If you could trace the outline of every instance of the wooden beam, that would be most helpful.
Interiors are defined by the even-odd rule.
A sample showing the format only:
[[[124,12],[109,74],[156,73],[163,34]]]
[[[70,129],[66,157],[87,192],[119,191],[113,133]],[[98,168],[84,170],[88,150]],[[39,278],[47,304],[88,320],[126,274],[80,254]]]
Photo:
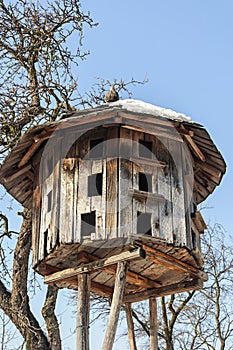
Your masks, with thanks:
[[[105,297],[109,297],[111,298],[113,294],[113,289],[109,287],[93,281],[91,281],[91,290],[92,292],[100,295]]]
[[[130,303],[142,301],[147,299],[151,297],[159,297],[177,293],[193,290],[197,290],[202,288],[203,286],[203,282],[199,279],[192,279],[194,280],[182,282],[169,285],[158,288],[153,289],[149,289],[145,291],[136,293],[132,293],[124,296],[123,301],[125,303],[130,302]]]
[[[195,211],[195,215],[192,219],[192,220],[194,223],[199,233],[204,233],[204,230],[208,229],[207,228],[207,226],[200,212],[198,210],[196,213]]]
[[[21,159],[19,163],[18,164],[18,168],[22,168],[25,164],[26,165],[29,160],[36,151],[40,146],[43,142],[45,140],[41,139],[36,140],[38,141],[34,141],[34,143],[32,145],[27,151]]]
[[[155,297],[150,297],[149,299],[149,303],[150,321],[150,350],[158,350],[158,332],[157,313],[157,301]]]
[[[130,349],[131,350],[137,350],[136,343],[135,335],[134,330],[134,325],[133,321],[132,310],[131,303],[126,303],[125,306],[126,317],[127,321],[128,331],[128,338]]]
[[[111,307],[108,323],[106,332],[103,344],[102,350],[112,350],[113,345],[115,337],[120,310],[122,302],[125,284],[126,280],[127,262],[126,261],[122,261],[118,263],[115,281],[114,290]]]
[[[181,124],[177,127],[177,131],[181,134],[186,135],[188,135],[192,137],[194,136],[194,132],[185,128],[186,127],[182,124]]]
[[[191,265],[176,258],[144,244],[142,244],[142,248],[146,251],[147,254],[147,258],[156,263],[158,263],[168,267],[169,269],[174,270],[181,273],[186,272],[187,272],[192,276],[197,277],[203,280],[205,282],[208,278],[206,273]]]
[[[147,289],[151,287],[152,288],[160,287],[162,283],[156,282],[135,272],[131,271],[129,266],[129,268],[127,271],[126,281],[131,284],[139,286]],[[97,257],[96,256],[86,252],[81,252],[79,256],[80,257],[79,261],[87,262],[90,261],[98,261],[101,259]],[[114,275],[116,274],[116,270],[115,266],[104,267],[104,271],[109,274]]]
[[[129,251],[125,252],[103,259],[86,264],[80,267],[70,268],[45,276],[44,281],[45,283],[52,284],[58,282],[56,281],[64,280],[79,274],[86,273],[91,273],[96,271],[97,270],[102,269],[108,266],[116,264],[120,261],[128,261],[143,258],[145,258],[145,252],[143,249],[139,248],[130,252]]]
[[[203,162],[205,162],[206,159],[204,155],[194,141],[190,135],[184,135],[185,138],[188,144],[193,151],[196,156]]]
[[[78,297],[77,320],[77,342],[76,346],[77,350],[89,350],[89,325],[90,303],[90,276],[86,273],[87,274],[78,275]]]
[[[31,170],[31,165],[32,164],[28,165],[23,168],[22,168],[18,171],[9,176],[3,178],[3,179],[6,183],[6,181],[10,182],[13,181],[22,175],[23,175]]]

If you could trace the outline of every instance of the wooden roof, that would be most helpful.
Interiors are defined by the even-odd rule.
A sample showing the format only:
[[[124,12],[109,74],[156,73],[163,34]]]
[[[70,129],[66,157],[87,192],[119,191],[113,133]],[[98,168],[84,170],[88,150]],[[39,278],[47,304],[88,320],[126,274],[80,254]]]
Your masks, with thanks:
[[[25,133],[21,138],[10,154],[8,155],[0,169],[0,181],[9,193],[25,207],[31,208],[32,204],[32,197],[34,173],[32,162],[33,158],[39,149],[43,149],[50,138],[66,136],[78,131],[80,135],[93,128],[104,125],[114,125],[119,124],[133,129],[142,131],[165,137],[176,139],[176,135],[181,136],[190,150],[193,160],[193,165],[195,181],[194,184],[197,195],[197,203],[202,202],[212,193],[216,186],[220,184],[222,177],[226,170],[226,165],[224,159],[212,140],[210,136],[203,126],[194,122],[183,114],[148,104],[141,101],[129,100],[122,100],[94,108],[65,114],[61,120],[34,127]]]

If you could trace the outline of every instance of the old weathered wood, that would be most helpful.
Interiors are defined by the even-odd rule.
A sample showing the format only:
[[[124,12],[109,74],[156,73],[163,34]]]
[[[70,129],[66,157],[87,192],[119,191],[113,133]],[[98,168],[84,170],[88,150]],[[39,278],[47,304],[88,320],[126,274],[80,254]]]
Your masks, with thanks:
[[[186,129],[184,125],[179,123],[178,127],[177,128],[178,132],[183,135],[188,135],[192,137],[194,136],[194,131],[190,130],[187,129],[187,127]]]
[[[160,262],[162,264],[173,270],[179,271],[188,272],[196,277],[198,277],[202,279],[203,280],[207,280],[207,275],[205,272],[198,269],[193,266],[174,257],[164,253],[156,249],[150,247],[144,244],[142,244],[142,248],[148,253],[147,257],[156,263]]]
[[[128,160],[127,155],[130,156],[129,152],[132,151],[132,140],[124,138],[121,144],[121,152],[123,159],[119,159],[119,189],[120,187],[119,196],[119,208],[118,213],[119,221],[119,233],[120,237],[127,237],[132,231],[133,216],[132,213],[132,200],[128,193],[128,188],[132,188],[133,182],[132,166],[132,162]],[[127,137],[132,135],[125,132],[129,130],[125,130],[122,136]]]
[[[184,193],[184,189],[185,179],[183,178],[182,161],[182,155],[183,145],[173,141],[174,140],[169,140],[169,149],[172,155],[172,159],[170,159],[171,183],[171,191],[172,209],[173,231],[173,242],[175,245],[184,246],[184,245],[188,246],[187,241],[187,237],[185,236],[190,236],[190,229],[189,225],[186,225],[186,212],[187,208],[185,208]]]
[[[27,164],[27,163],[37,150],[43,142],[43,138],[42,140],[40,139],[41,140],[36,140],[23,156],[18,164],[18,168],[22,168],[23,166]]]
[[[90,302],[90,276],[87,274],[81,274],[83,275],[78,275],[78,298],[77,321],[77,347],[76,345],[77,350],[89,350],[89,324]]]
[[[155,297],[150,297],[149,300],[150,321],[150,350],[158,350],[158,332],[157,313],[157,301]]]
[[[130,270],[130,266],[127,271],[126,281],[131,284],[134,285],[142,287],[142,288],[159,287],[161,286],[161,284],[143,276]],[[82,254],[84,260],[85,257],[86,259],[87,260],[83,262],[92,261],[99,261],[100,259],[94,255],[93,254],[89,254],[85,252],[85,254]],[[116,273],[116,268],[112,266],[108,266],[110,267],[104,267],[104,271],[112,275],[115,275]]]
[[[134,189],[129,189],[128,191],[129,195],[135,198],[140,200],[141,199],[152,199],[155,203],[157,202],[164,203],[165,201],[165,200],[164,196],[160,195],[156,193],[151,193]]]
[[[197,211],[195,214],[195,218],[194,216],[192,219],[196,227],[199,232],[200,233],[204,233],[204,230],[208,229],[207,228],[207,226],[200,212]]]
[[[106,195],[106,239],[109,239],[114,238],[118,236],[117,227],[117,222],[118,200],[118,163],[117,159],[112,159],[106,162],[106,176],[108,180],[107,184]]]
[[[9,176],[3,178],[4,181],[8,181],[11,182],[15,180],[21,176],[22,175],[26,173],[28,177],[29,177],[31,181],[32,180],[31,175],[32,175],[34,175],[30,171],[32,168],[31,164],[28,165],[22,168],[16,172]],[[31,174],[30,176],[29,173]],[[34,177],[33,178],[34,180]]]
[[[130,160],[135,163],[139,165],[145,165],[154,167],[165,168],[167,167],[167,163],[158,161],[157,160],[153,158],[154,159],[140,158],[135,156],[133,157],[134,156],[130,157]]]
[[[196,156],[202,161],[205,162],[206,159],[204,155],[194,141],[190,135],[184,135],[185,139],[187,140],[188,144],[193,151]]]
[[[127,321],[128,331],[128,338],[130,349],[131,350],[137,350],[135,335],[134,330],[134,324],[133,320],[132,311],[131,303],[126,303],[125,306],[126,317]]]
[[[93,281],[91,281],[91,292],[96,293],[99,295],[106,297],[106,296],[112,298],[113,292],[113,288],[111,288],[107,286],[103,285]]]
[[[107,266],[116,264],[120,261],[127,261],[141,258],[145,258],[145,252],[140,248],[130,252],[124,252],[118,255],[112,256],[108,258],[102,259],[98,261],[92,262],[84,265],[80,267],[70,268],[63,270],[47,276],[45,276],[45,283],[54,283],[57,281],[66,279],[79,274],[88,273],[100,269],[102,269]]]
[[[63,153],[65,158],[61,159],[60,170],[60,186],[59,190],[60,192],[59,219],[60,243],[71,243],[73,240],[74,224],[76,217],[76,208],[77,198],[75,198],[77,193],[77,187],[74,178],[78,172],[74,145],[70,148],[70,138],[65,138],[62,144],[62,155]],[[66,150],[68,151],[66,155]]]
[[[0,177],[7,177],[12,175],[11,169],[17,169],[17,166],[22,167],[31,161],[39,151],[40,147],[45,140],[49,138],[62,138],[65,130],[66,135],[76,130],[81,130],[82,134],[87,130],[94,127],[105,124],[110,126],[114,122],[116,117],[120,124],[121,117],[124,124],[123,128],[131,128],[131,132],[144,131],[152,135],[172,139],[178,142],[183,142],[180,133],[184,138],[185,142],[196,156],[195,164],[193,164],[195,172],[199,170],[205,174],[204,166],[208,163],[214,170],[205,177],[211,186],[204,198],[201,194],[197,196],[199,202],[209,195],[220,182],[226,168],[225,162],[205,129],[201,126],[192,122],[179,120],[179,116],[177,116],[178,120],[172,120],[165,110],[162,118],[159,114],[156,116],[150,116],[146,113],[140,112],[139,114],[127,107],[128,111],[119,105],[100,108],[72,113],[72,117],[48,124],[45,126],[37,126],[23,136],[1,168]],[[17,179],[10,181],[4,181],[4,185],[12,195],[22,202],[21,197],[22,193],[18,193],[14,186],[17,185]],[[209,178],[214,175],[213,181]],[[198,159],[202,165],[197,164]],[[220,173],[218,178],[216,170]],[[29,200],[29,206],[31,205]]]
[[[33,223],[32,228],[32,241],[33,257],[32,266],[35,266],[38,261],[39,248],[40,236],[40,227],[41,199],[41,190],[39,182],[39,173],[37,170],[35,173],[35,178],[33,196],[33,202],[32,219]]]
[[[112,350],[113,345],[115,337],[120,310],[123,297],[124,290],[126,278],[127,266],[126,260],[118,263],[115,281],[114,290],[111,307],[108,323],[102,348],[102,350]]]
[[[194,279],[190,281],[189,281],[172,284],[165,286],[136,293],[132,293],[124,296],[123,301],[124,303],[129,302],[129,303],[142,301],[147,299],[151,297],[159,297],[177,293],[179,293],[192,290],[198,290],[202,288],[203,286],[203,282],[199,279]]]

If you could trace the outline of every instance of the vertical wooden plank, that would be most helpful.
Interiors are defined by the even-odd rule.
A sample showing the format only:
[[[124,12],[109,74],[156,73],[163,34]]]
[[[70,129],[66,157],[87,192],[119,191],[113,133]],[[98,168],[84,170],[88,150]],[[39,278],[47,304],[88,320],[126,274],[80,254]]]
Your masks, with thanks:
[[[119,226],[119,237],[126,237],[132,233],[132,197],[129,193],[129,189],[133,189],[133,166],[131,161],[126,159],[120,159],[119,170]]]
[[[102,348],[102,350],[112,350],[116,332],[119,316],[124,290],[126,278],[127,264],[126,260],[118,263],[117,268],[115,280],[114,290],[113,295],[111,307],[108,323]]]
[[[155,297],[150,297],[149,300],[150,318],[150,350],[158,350],[158,333],[157,314],[157,301]]]
[[[106,161],[103,159],[92,160],[92,172],[91,170],[92,175],[101,173],[102,175],[102,195],[97,195],[90,198],[91,211],[96,211],[96,233],[95,238],[98,239],[103,239],[105,238],[105,234],[104,230],[105,226],[105,217],[106,195],[106,190],[104,184],[106,180],[106,172],[105,167]]]
[[[85,274],[79,274],[78,277],[78,297],[77,320],[77,350],[89,350],[89,332],[90,298],[90,277],[88,274],[84,273]]]
[[[106,187],[106,239],[116,238],[118,235],[118,159],[112,159],[107,161],[106,166],[106,178],[107,182]]]
[[[120,130],[120,152],[119,154],[121,158],[126,160],[130,160],[131,157],[133,152],[133,147],[134,147],[136,143],[132,141],[133,136],[132,135],[132,130],[131,130],[124,128],[121,127]]]
[[[41,184],[41,227],[39,255],[39,260],[43,260],[46,256],[52,249],[52,235],[53,231],[52,220],[52,209],[55,204],[56,195],[54,192],[54,180],[58,180],[56,178],[57,172],[53,169],[55,168],[54,149],[52,141],[50,147],[46,155],[43,155],[40,166],[39,173]],[[57,208],[54,210],[57,211]]]
[[[106,157],[107,158],[118,158],[119,156],[119,149],[120,145],[119,136],[119,132],[120,128],[116,125],[117,126],[109,127],[106,130],[106,132],[103,137],[104,139],[107,138],[107,140],[105,141],[105,145],[106,153],[105,151]]]
[[[128,332],[128,338],[130,349],[131,350],[137,350],[135,335],[134,330],[134,325],[133,321],[132,310],[131,303],[126,303],[125,306],[126,316],[127,320]]]
[[[40,233],[41,235],[40,228],[40,224],[41,204],[41,190],[39,180],[39,174],[38,167],[39,169],[39,164],[34,164],[35,170],[35,174],[33,190],[33,199],[32,220],[33,223],[32,228],[32,247],[33,255],[32,266],[35,266],[38,261],[39,251]]]
[[[80,160],[79,155],[79,136],[78,133],[75,139],[76,140],[75,145],[75,159],[76,157],[75,163],[75,167],[73,179],[73,242],[75,243],[79,243],[80,241],[80,234],[78,230],[79,217],[78,208],[78,203],[79,183],[79,164]]]
[[[186,233],[186,246],[191,249],[193,249],[192,238],[191,228],[192,224],[191,219],[191,208],[193,204],[193,186],[194,176],[193,172],[192,161],[189,149],[188,148],[185,143],[182,143],[181,147],[182,161],[183,182],[184,192],[184,203],[185,211]]]
[[[171,155],[170,164],[171,188],[171,194],[173,210],[173,239],[174,243],[181,246],[186,245],[186,238],[185,215],[184,197],[183,182],[182,157],[180,142],[175,141],[173,140],[169,140],[169,151]]]
[[[106,159],[103,159],[102,166],[103,166],[102,171],[103,175],[102,182],[103,180],[102,195],[101,201],[102,215],[102,226],[101,235],[101,239],[106,239],[106,217],[107,199],[107,165],[106,167],[107,162]]]
[[[60,241],[65,243],[69,243],[73,242],[74,218],[74,195],[76,191],[74,191],[74,175],[77,170],[76,163],[75,145],[72,145],[70,149],[66,155],[65,158],[61,159],[61,170],[60,168],[61,173],[60,178],[61,178],[60,185],[60,214],[59,223],[60,237]],[[66,137],[63,142],[63,146],[65,150],[65,142],[69,147],[69,141]]]
[[[51,223],[48,232],[48,236],[49,252],[51,252],[58,243],[59,241],[59,227],[60,205],[60,172],[61,156],[60,158],[61,150],[61,146],[62,142],[60,139],[60,142],[56,141],[53,150],[54,168],[52,174],[52,182],[51,187],[52,185],[51,206]],[[48,195],[48,199],[49,201],[49,197]]]
[[[81,214],[88,213],[92,212],[91,211],[91,199],[88,195],[88,176],[91,175],[92,164],[92,160],[86,159],[81,160],[80,158],[79,165],[79,173],[78,177],[79,181],[78,196],[77,210],[78,216],[76,219],[77,225],[77,233],[79,237],[77,237],[79,242],[81,242],[82,238],[81,225]]]
[[[156,139],[156,156],[158,160],[167,164],[166,168],[157,168],[158,174],[158,193],[164,196],[165,200],[165,204],[160,206],[160,224],[159,222],[160,230],[160,234],[161,238],[165,238],[169,242],[173,242],[173,236],[172,231],[173,233],[172,210],[172,202],[170,186],[171,186],[171,181],[169,167],[169,159],[168,144],[168,140],[160,137]]]
[[[138,158],[139,158],[139,140],[144,140],[144,134],[143,132],[133,131],[132,134],[132,146],[133,144],[132,151],[132,156]]]
[[[160,237],[160,208],[161,204],[157,201],[149,201],[147,210],[152,213],[152,225],[151,229],[152,233],[152,236],[156,237]],[[147,173],[151,173],[152,177],[152,193],[158,194],[158,167],[156,166],[152,166],[145,169],[146,174]],[[160,161],[157,159],[156,152],[156,139],[154,135],[145,134],[145,140],[151,142],[152,144],[152,159],[157,162]]]
[[[126,237],[132,233],[132,196],[129,195],[128,190],[133,188],[133,171],[131,159],[133,146],[132,139],[132,130],[121,127],[120,130],[120,150],[119,159],[120,157],[119,164],[119,214],[118,212],[119,231],[118,233],[119,237]]]

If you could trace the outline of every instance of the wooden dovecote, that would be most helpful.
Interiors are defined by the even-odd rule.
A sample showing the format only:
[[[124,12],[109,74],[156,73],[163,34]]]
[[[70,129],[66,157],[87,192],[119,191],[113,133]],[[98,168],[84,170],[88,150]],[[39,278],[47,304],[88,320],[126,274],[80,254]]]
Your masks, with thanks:
[[[64,287],[78,288],[77,274],[90,273],[90,290],[106,296],[113,296],[116,265],[119,261],[126,261],[128,265],[123,300],[129,302],[142,300],[152,296],[166,295],[174,292],[199,288],[206,278],[201,257],[199,237],[206,227],[201,215],[196,208],[210,194],[220,182],[225,171],[225,162],[205,129],[184,115],[134,100],[125,100],[107,104],[101,107],[75,112],[61,120],[36,127],[28,131],[20,140],[6,160],[0,170],[0,181],[11,195],[33,212],[33,267],[45,277],[45,282]]]

